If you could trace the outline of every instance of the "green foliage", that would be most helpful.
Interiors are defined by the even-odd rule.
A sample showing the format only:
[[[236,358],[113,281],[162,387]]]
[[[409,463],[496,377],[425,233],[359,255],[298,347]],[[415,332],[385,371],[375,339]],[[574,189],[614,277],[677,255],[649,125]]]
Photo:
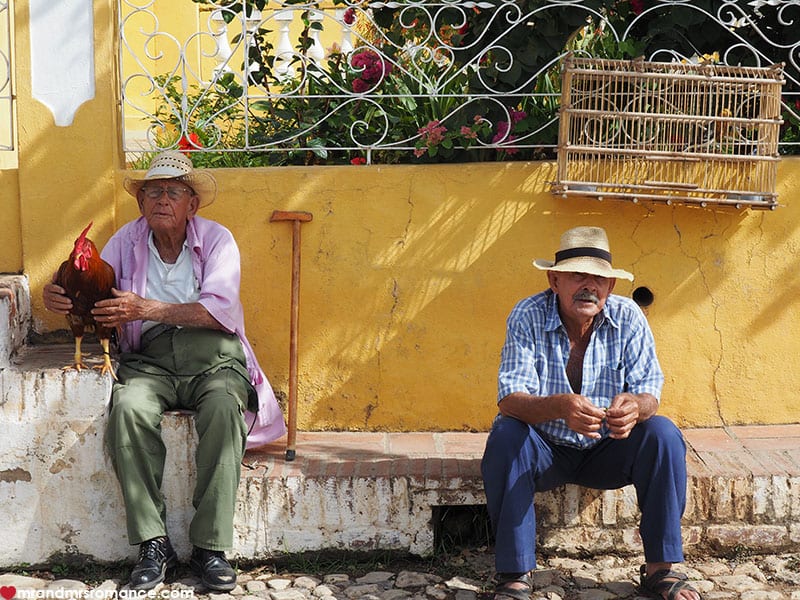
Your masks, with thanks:
[[[210,90],[178,90],[178,79],[158,79],[163,99],[154,123],[159,147],[176,147],[192,153],[197,166],[259,166],[263,165],[425,162],[455,162],[552,158],[557,140],[557,122],[560,91],[560,58],[567,50],[595,57],[629,59],[669,47],[675,54],[655,56],[656,61],[711,53],[731,47],[742,33],[758,48],[765,44],[755,32],[708,25],[709,15],[716,14],[713,0],[666,6],[642,0],[584,0],[581,5],[557,4],[544,0],[520,0],[494,9],[465,9],[419,4],[374,8],[366,42],[348,55],[333,51],[321,67],[308,58],[313,30],[323,27],[305,10],[300,11],[303,27],[295,43],[292,79],[278,73],[271,32],[262,25],[253,32],[254,44],[247,46],[251,81],[265,90],[267,99],[243,104],[241,83],[231,74],[222,75]],[[228,22],[266,7],[267,0],[213,0]],[[765,31],[782,32],[774,10],[757,14]],[[787,142],[799,138],[797,119],[788,118],[782,134]],[[746,50],[735,49],[728,58],[729,63],[753,61]],[[333,0],[333,4],[360,11],[343,0]],[[212,4],[212,0],[192,0],[201,4]],[[245,146],[253,151],[230,151]],[[287,4],[301,4],[301,0],[287,0]],[[178,108],[187,105],[186,115]]]
[[[780,150],[782,154],[800,154],[800,96],[795,101],[785,97],[784,102],[789,108],[784,109],[782,116],[783,120],[780,138],[786,145],[781,146]]]

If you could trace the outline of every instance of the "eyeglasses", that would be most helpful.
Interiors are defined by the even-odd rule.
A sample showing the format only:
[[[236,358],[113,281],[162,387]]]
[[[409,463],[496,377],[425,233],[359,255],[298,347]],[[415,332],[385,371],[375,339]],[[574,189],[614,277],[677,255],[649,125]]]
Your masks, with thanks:
[[[192,192],[191,188],[185,187],[178,187],[174,186],[170,187],[150,186],[143,186],[142,190],[146,198],[153,200],[158,199],[166,192],[167,195],[170,200],[177,200],[187,193]]]

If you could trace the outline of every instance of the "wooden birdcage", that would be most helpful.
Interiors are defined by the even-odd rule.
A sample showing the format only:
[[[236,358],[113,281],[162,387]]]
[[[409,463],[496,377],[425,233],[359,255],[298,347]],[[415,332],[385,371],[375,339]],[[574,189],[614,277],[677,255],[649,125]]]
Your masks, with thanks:
[[[557,168],[557,179],[552,186],[552,193],[614,199],[707,205],[714,204],[774,209],[777,205],[776,185],[779,129],[781,123],[780,96],[783,83],[782,64],[763,68],[701,64],[667,63],[580,58],[570,55],[564,60]]]

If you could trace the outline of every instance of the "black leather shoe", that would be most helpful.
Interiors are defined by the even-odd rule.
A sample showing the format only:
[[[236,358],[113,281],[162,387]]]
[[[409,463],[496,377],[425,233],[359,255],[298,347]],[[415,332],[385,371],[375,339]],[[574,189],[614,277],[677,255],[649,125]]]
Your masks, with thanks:
[[[226,558],[224,552],[204,549],[194,546],[190,560],[190,566],[193,572],[199,577],[206,588],[216,591],[228,591],[233,590],[236,585],[236,574]]]
[[[177,556],[167,536],[148,540],[140,544],[138,560],[131,573],[129,586],[130,590],[149,590],[165,580],[167,571],[177,566]]]

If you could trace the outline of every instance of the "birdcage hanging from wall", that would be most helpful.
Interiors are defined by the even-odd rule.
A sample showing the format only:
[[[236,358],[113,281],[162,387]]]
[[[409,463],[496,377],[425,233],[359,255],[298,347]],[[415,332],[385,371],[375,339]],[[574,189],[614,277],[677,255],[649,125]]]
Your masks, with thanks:
[[[766,67],[740,67],[715,64],[657,63],[639,59],[630,61],[584,58],[566,56],[563,71],[557,173],[552,192],[564,196],[578,195],[604,199],[744,207],[773,209],[778,206],[776,190],[781,89],[783,84],[782,65]]]

